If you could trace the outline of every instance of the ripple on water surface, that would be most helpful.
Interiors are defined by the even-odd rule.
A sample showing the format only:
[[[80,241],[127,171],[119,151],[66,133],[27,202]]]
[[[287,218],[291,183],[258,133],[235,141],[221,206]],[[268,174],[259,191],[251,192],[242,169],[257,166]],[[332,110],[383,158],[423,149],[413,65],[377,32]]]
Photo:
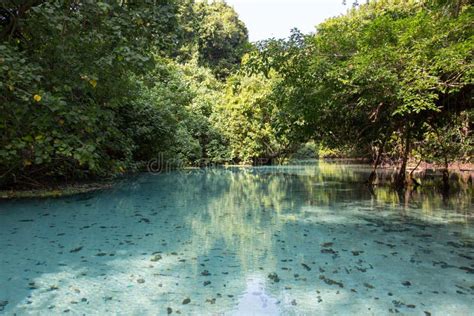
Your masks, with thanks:
[[[393,313],[424,315],[473,314],[474,306],[474,242],[472,189],[458,193],[448,202],[435,195],[421,192],[400,196],[386,188],[380,188],[371,193],[359,181],[368,174],[361,166],[319,164],[312,166],[273,167],[176,172],[156,176],[147,174],[121,183],[114,190],[60,199],[1,202],[0,210],[0,314],[99,314],[108,313],[131,314],[316,314],[323,315],[346,314],[375,315]]]

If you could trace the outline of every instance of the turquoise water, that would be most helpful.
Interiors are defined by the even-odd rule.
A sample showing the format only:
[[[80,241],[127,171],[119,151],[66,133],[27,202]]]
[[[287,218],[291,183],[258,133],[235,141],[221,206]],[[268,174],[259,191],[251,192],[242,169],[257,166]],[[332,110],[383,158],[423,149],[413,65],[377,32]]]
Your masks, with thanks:
[[[112,190],[58,199],[0,202],[0,314],[12,315],[97,314],[145,315],[149,314],[310,315],[378,315],[392,313],[420,315],[474,315],[474,214],[472,190],[456,192],[450,200],[444,200],[435,192],[414,192],[398,195],[387,188],[378,188],[372,194],[361,182],[369,173],[365,167],[321,163],[316,165],[236,169],[212,169],[205,171],[174,172],[158,175],[146,174],[121,182]]]

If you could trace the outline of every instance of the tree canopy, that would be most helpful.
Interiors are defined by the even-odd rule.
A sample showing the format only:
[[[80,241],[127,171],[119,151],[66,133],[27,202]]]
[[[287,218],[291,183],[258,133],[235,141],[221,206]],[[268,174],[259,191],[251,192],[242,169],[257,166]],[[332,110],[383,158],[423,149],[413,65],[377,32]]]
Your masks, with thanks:
[[[451,161],[471,161],[473,150],[472,124],[474,19],[472,4],[466,0],[380,0],[357,4],[345,15],[330,19],[319,25],[314,34],[303,34],[296,30],[288,39],[270,39],[257,43],[249,43],[247,29],[232,7],[221,1],[167,0],[146,1],[34,0],[13,0],[0,3],[0,185],[42,185],[44,181],[107,177],[142,169],[149,160],[163,155],[175,165],[205,165],[209,163],[255,163],[279,161],[289,157],[307,142],[346,156],[371,157],[377,166],[384,159],[399,164],[399,186],[405,185],[405,169],[409,159],[424,160],[448,166]]]

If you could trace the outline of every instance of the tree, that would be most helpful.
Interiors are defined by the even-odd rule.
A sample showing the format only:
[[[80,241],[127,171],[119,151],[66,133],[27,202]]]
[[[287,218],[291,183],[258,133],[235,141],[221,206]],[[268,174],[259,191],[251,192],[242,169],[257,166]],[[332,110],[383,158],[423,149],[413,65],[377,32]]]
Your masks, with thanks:
[[[247,50],[249,45],[248,40],[248,32],[244,24],[239,18],[234,9],[221,0],[211,2],[203,1],[198,2],[190,1],[185,2],[182,9],[181,18],[185,31],[183,35],[185,43],[182,52],[186,61],[195,58],[200,66],[211,68],[218,79],[224,79],[239,67],[243,55]]]
[[[472,62],[473,50],[472,7],[463,1],[458,1],[453,8],[452,2],[408,1],[370,1],[351,10],[347,15],[331,19],[319,25],[315,35],[303,37],[295,33],[289,40],[272,40],[264,42],[250,55],[249,69],[266,75],[273,69],[283,79],[272,89],[282,108],[292,115],[298,129],[302,127],[305,134],[326,146],[356,150],[366,155],[375,157],[374,172],[369,182],[373,181],[374,174],[383,152],[389,153],[392,159],[399,162],[399,170],[396,182],[398,189],[406,186],[406,168],[415,144],[419,145],[426,135],[426,126],[442,126],[459,115],[472,106]],[[370,155],[371,150],[377,153]]]
[[[133,76],[144,74],[155,66],[153,54],[167,55],[172,53],[172,45],[175,37],[177,4],[173,1],[145,2],[135,3],[119,1],[96,2],[89,1],[58,0],[54,1],[8,1],[1,4],[2,27],[0,47],[0,135],[0,167],[1,183],[24,182],[32,184],[42,177],[70,177],[75,178],[114,174],[125,168],[132,160],[130,148],[131,141],[122,129],[121,109],[130,103],[130,97],[137,87],[132,80]]]
[[[299,143],[293,136],[291,128],[287,124],[285,116],[271,95],[275,86],[280,79],[276,76],[267,78],[262,75],[255,75],[249,76],[237,74],[229,78],[223,103],[217,108],[216,115],[217,125],[222,133],[229,139],[231,156],[237,163],[268,164],[275,160],[284,158],[298,147]]]

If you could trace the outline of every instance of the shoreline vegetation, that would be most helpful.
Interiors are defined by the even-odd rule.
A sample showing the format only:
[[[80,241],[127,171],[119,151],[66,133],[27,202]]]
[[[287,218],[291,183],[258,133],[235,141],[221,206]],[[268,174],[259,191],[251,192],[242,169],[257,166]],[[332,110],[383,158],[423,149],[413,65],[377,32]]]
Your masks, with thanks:
[[[77,195],[105,190],[113,189],[116,184],[128,176],[134,176],[139,174],[146,173],[146,171],[137,171],[137,172],[111,179],[72,183],[46,183],[37,188],[21,187],[0,190],[0,200],[24,199],[39,198],[58,198]],[[413,178],[417,181],[421,181],[427,178],[431,180],[438,180],[442,179],[444,167],[424,162],[419,164],[412,162],[407,165],[407,179],[412,173],[416,174]],[[474,188],[473,184],[474,176],[474,164],[458,163],[450,163],[449,170],[451,177],[450,182],[460,182],[465,186]],[[325,163],[343,164],[357,164],[361,165],[369,171],[373,166],[366,158],[328,158],[326,159],[311,159],[303,160],[304,164],[299,164],[299,160],[291,161],[280,166],[303,166],[309,163],[313,164],[319,160]],[[366,185],[371,189],[377,186],[390,186],[395,190],[391,181],[390,177],[396,174],[397,166],[392,164],[386,164],[378,167],[377,174],[378,180],[371,184],[361,182],[361,185]],[[213,167],[224,168],[252,168],[257,166],[251,165],[219,165]],[[184,170],[205,170],[209,168],[189,167]],[[413,182],[409,183],[408,190],[416,189],[419,185],[413,185]],[[433,184],[429,186],[433,189]]]
[[[113,181],[104,183],[103,181],[101,182],[97,182],[69,184],[57,184],[49,186],[47,185],[38,189],[20,189],[0,190],[0,200],[24,199],[39,198],[57,198],[95,192],[103,190],[112,189],[114,185]]]
[[[376,185],[378,170],[396,167],[396,174],[386,179],[398,190],[420,185],[417,173],[436,168],[441,174],[443,192],[448,193],[455,168],[472,170],[474,105],[474,8],[470,0],[373,0],[350,4],[346,14],[331,18],[316,26],[315,33],[304,34],[295,29],[287,39],[272,38],[255,43],[249,41],[247,28],[233,8],[224,1],[166,0],[157,2],[41,0],[1,1],[0,8],[0,189],[25,188],[30,190],[45,188],[44,195],[53,195],[54,184],[78,183],[78,191],[89,190],[80,184],[132,174],[166,160],[171,168],[198,167],[206,165],[275,165],[294,157],[367,157],[373,166],[366,184]],[[63,192],[75,192],[75,188],[65,186]]]

